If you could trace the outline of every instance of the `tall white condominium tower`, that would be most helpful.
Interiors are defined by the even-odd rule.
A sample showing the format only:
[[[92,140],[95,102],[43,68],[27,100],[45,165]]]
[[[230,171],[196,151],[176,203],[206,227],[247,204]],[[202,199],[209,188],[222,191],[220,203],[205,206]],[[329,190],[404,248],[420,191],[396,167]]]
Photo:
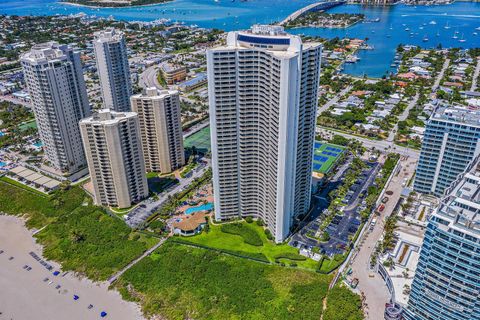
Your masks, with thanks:
[[[133,112],[116,112],[108,109],[104,109],[79,122],[90,173],[94,186],[95,204],[123,208],[128,207],[144,198],[148,195],[148,189],[141,143],[138,116]]]
[[[95,38],[93,42],[98,73],[100,81],[104,107],[118,111],[130,111],[130,98],[132,91],[126,44],[125,40],[124,33],[113,28],[108,29],[94,33]]]
[[[413,320],[468,320],[480,319],[480,164],[480,159],[478,156],[455,181],[446,190],[439,207],[429,219],[424,240],[410,294],[407,310],[405,310],[404,319]]]
[[[307,211],[310,205],[312,160],[320,69],[321,45],[316,43],[302,43],[300,37],[286,34],[281,26],[254,25],[249,31],[228,33],[226,46],[218,47],[207,52],[214,190],[216,219],[225,220],[241,216],[250,216],[262,218],[278,243],[283,241],[289,233],[294,217]]]
[[[21,57],[21,61],[27,86],[31,97],[40,137],[43,143],[47,158],[54,167],[66,173],[73,173],[86,167],[86,161],[83,149],[78,122],[83,118],[90,115],[90,111],[79,53],[65,45],[60,45],[54,41],[36,45]]]
[[[180,104],[179,95],[178,91],[160,91],[155,88],[147,88],[142,94],[131,96],[132,111],[138,113],[143,151],[145,158],[146,171],[168,173],[184,165],[185,160],[184,153],[182,129],[181,125]]]
[[[432,194],[439,197],[443,195],[445,189],[455,180],[458,175],[462,173],[473,158],[480,153],[480,111],[476,110],[470,110],[465,107],[456,107],[439,105],[434,112],[427,123],[416,173],[414,185],[414,190],[423,193]]]

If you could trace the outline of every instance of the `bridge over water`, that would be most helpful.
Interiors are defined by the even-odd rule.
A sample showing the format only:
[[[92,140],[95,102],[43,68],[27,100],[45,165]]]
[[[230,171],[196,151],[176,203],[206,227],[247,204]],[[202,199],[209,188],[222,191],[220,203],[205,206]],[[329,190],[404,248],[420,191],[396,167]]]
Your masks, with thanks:
[[[322,11],[327,10],[336,6],[346,3],[346,1],[342,0],[337,0],[335,1],[323,1],[314,3],[300,9],[291,14],[283,20],[277,24],[280,25],[284,25],[290,21],[294,20],[295,19],[308,12],[318,11]]]

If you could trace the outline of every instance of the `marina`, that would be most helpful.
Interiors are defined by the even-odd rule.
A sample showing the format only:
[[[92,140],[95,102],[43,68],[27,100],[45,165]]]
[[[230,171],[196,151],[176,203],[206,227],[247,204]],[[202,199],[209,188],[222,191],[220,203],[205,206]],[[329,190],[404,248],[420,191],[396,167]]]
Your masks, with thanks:
[[[341,13],[364,14],[369,22],[356,24],[348,28],[321,28],[311,27],[291,29],[291,33],[328,38],[343,37],[368,39],[368,45],[375,50],[361,50],[357,54],[359,60],[355,63],[349,63],[345,65],[344,73],[359,76],[381,77],[396,70],[390,65],[394,64],[395,51],[399,44],[411,44],[427,48],[442,47],[460,47],[467,48],[480,46],[480,37],[477,33],[480,29],[480,2],[456,2],[448,5],[424,6],[411,6],[400,4],[392,6],[367,6],[343,4],[328,10],[327,13]],[[311,0],[286,1],[276,0],[227,1],[199,0],[179,0],[151,6],[123,8],[91,8],[70,5],[52,0],[29,0],[21,1],[7,0],[2,3],[1,14],[27,15],[84,14],[130,21],[152,21],[162,19],[208,28],[217,28],[227,31],[247,28],[256,23],[278,23],[293,13],[313,4]],[[447,32],[452,35],[442,37]]]

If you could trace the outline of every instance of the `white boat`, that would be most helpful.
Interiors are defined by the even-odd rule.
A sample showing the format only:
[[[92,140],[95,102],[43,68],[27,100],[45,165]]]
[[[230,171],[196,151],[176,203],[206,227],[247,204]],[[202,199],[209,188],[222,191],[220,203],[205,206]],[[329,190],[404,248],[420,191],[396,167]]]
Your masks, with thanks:
[[[460,40],[458,41],[462,43],[466,42],[466,39],[464,39],[464,35],[462,32],[462,36]]]
[[[433,20],[428,23],[431,25],[436,25],[437,24],[436,21]]]
[[[422,40],[424,42],[428,42],[429,40],[427,36],[428,35],[425,35]]]
[[[454,39],[457,39],[458,37],[456,33],[455,32],[452,38]]]
[[[446,29],[450,29],[450,27],[448,23],[449,22],[447,22],[444,28]]]

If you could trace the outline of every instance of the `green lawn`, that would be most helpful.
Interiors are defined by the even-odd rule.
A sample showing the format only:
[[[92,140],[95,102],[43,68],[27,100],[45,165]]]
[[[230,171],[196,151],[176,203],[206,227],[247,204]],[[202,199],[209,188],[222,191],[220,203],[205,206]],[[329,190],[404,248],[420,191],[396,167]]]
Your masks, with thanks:
[[[322,313],[322,299],[326,296],[331,277],[307,271],[264,264],[245,259],[225,255],[214,251],[190,247],[167,242],[155,252],[127,271],[120,279],[117,286],[124,297],[141,303],[143,310],[147,316],[160,315],[162,319],[207,319],[211,320],[222,319],[286,319],[319,320]]]
[[[292,247],[287,244],[277,244],[267,239],[262,227],[259,226],[254,223],[249,224],[245,222],[241,222],[245,227],[250,229],[254,232],[258,234],[263,243],[263,246],[258,246],[247,244],[242,236],[221,232],[221,226],[210,225],[210,229],[209,233],[203,232],[197,236],[180,238],[184,241],[216,249],[232,251],[239,253],[244,252],[248,254],[263,254],[272,264],[278,256],[285,256],[289,254],[294,255],[298,255],[298,249]],[[307,268],[313,270],[317,268],[318,262],[308,259],[303,261],[297,260],[290,260],[284,258],[280,260],[288,265],[294,262],[301,268]]]

